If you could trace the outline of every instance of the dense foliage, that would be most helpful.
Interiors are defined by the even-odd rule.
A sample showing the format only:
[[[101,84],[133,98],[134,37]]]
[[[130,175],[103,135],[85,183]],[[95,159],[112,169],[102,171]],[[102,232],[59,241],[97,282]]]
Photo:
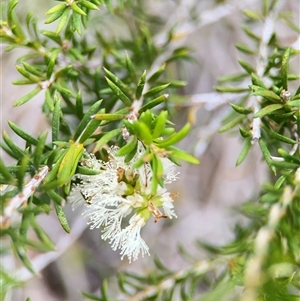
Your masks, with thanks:
[[[7,133],[3,132],[2,150],[16,161],[13,165],[7,165],[4,159],[0,159],[2,253],[9,252],[9,244],[26,269],[36,273],[26,252],[31,247],[41,252],[49,252],[56,248],[35,218],[55,209],[58,221],[66,232],[71,232],[64,210],[65,201],[71,201],[75,208],[79,204],[88,208],[86,213],[93,227],[104,227],[102,238],[109,240],[114,250],[118,249],[131,260],[148,253],[148,248],[138,234],[151,215],[156,219],[176,216],[173,210],[172,194],[166,191],[166,185],[177,178],[171,166],[180,164],[182,160],[197,165],[198,159],[174,145],[187,136],[190,129],[189,123],[178,130],[172,121],[169,103],[180,96],[180,89],[185,85],[175,67],[183,60],[191,59],[189,47],[176,47],[174,28],[164,32],[159,44],[155,39],[155,32],[162,28],[163,20],[148,13],[144,1],[61,0],[46,12],[46,25],[55,22],[55,31],[40,29],[35,14],[28,13],[24,22],[17,17],[18,0],[10,0],[2,5],[1,39],[8,52],[21,47],[27,51],[17,62],[16,68],[22,77],[14,81],[14,85],[31,85],[33,90],[14,102],[13,106],[21,106],[41,93],[44,99],[42,110],[52,129],[35,138],[15,123],[8,121],[9,127],[24,140],[25,147],[18,146]],[[207,259],[199,261],[182,248],[182,256],[190,258],[189,268],[174,272],[155,259],[156,270],[146,275],[123,272],[118,275],[120,293],[111,291],[106,281],[102,284],[101,295],[82,293],[88,300],[179,300],[241,300],[246,301],[269,300],[298,300],[300,291],[300,159],[299,145],[300,125],[300,97],[299,74],[290,74],[290,60],[299,54],[299,50],[282,46],[276,36],[274,24],[283,20],[294,30],[300,31],[280,9],[280,1],[264,0],[261,12],[244,11],[250,25],[242,27],[249,40],[249,45],[237,44],[236,48],[251,59],[239,61],[243,72],[218,79],[221,84],[215,89],[222,93],[237,93],[239,101],[231,104],[232,111],[224,120],[218,132],[235,131],[238,126],[244,145],[236,165],[242,164],[253,144],[259,144],[264,161],[270,168],[269,182],[260,188],[260,196],[243,204],[239,211],[249,219],[246,226],[236,225],[234,241],[219,248],[199,241],[199,247],[207,251]],[[10,289],[22,284],[2,265],[1,270],[1,300]],[[121,229],[125,216],[130,214],[129,227]],[[251,31],[252,24],[260,24],[260,32]],[[29,236],[31,229],[36,233],[36,240]],[[14,222],[14,215],[20,215],[20,222]],[[114,26],[122,28],[116,34]]]

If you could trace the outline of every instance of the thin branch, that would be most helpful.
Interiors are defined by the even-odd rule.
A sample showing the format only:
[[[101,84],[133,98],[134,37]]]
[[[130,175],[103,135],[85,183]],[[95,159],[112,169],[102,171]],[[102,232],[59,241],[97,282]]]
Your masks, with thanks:
[[[281,1],[280,5],[278,4],[274,7],[272,12],[266,16],[263,24],[261,37],[260,44],[257,57],[258,57],[256,68],[256,72],[259,78],[263,77],[268,64],[269,48],[269,43],[274,31],[275,22],[282,6],[284,1]],[[261,118],[254,118],[252,126],[252,142],[259,140],[261,136],[261,129],[260,131],[261,123]],[[254,114],[256,114],[260,109],[260,104],[262,97],[258,95],[257,97],[253,97],[253,101],[252,105]]]
[[[5,208],[4,210],[4,214],[0,217],[0,225],[4,227],[5,227],[9,226],[11,218],[14,213],[21,206],[26,203],[29,197],[33,195],[36,190],[48,174],[49,170],[48,166],[45,166],[40,169],[39,173],[38,173],[26,184],[21,192],[10,200],[8,204]]]

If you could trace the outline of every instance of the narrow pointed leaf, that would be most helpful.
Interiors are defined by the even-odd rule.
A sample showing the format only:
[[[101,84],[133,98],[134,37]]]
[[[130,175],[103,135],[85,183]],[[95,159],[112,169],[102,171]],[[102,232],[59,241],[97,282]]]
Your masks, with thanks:
[[[246,108],[236,105],[232,103],[230,103],[231,107],[238,113],[246,115],[252,112],[253,110],[250,108]]]
[[[250,149],[252,145],[251,141],[252,141],[251,137],[247,137],[249,138],[246,138],[241,152],[239,155],[239,156],[236,162],[236,166],[240,165],[244,160],[249,152]]]
[[[115,129],[103,135],[97,143],[94,150],[95,151],[99,150],[106,144],[110,141],[116,136],[121,133],[121,129]]]
[[[291,144],[295,144],[298,142],[296,141],[295,140],[288,137],[282,135],[269,129],[265,127],[264,128],[264,129],[269,135],[277,140],[281,141],[285,143]]]
[[[283,89],[287,91],[288,89],[288,79],[289,61],[291,49],[289,47],[285,52],[282,58],[281,75],[282,85]]]
[[[274,163],[271,158],[270,155],[270,153],[266,145],[262,139],[259,139],[259,145],[261,149],[263,155],[266,162],[275,175],[276,175],[276,170],[273,164]]]
[[[61,113],[60,98],[59,100],[57,96],[55,96],[55,101],[53,114],[52,123],[52,142],[58,140],[60,128],[60,119]]]
[[[59,21],[59,23],[56,30],[56,34],[59,34],[62,30],[63,28],[66,24],[69,16],[70,10],[69,8],[68,8],[64,10]]]
[[[122,114],[103,114],[99,113],[94,115],[91,117],[95,120],[101,120],[112,121],[121,120],[125,118],[126,116]]]
[[[239,60],[239,63],[244,70],[248,73],[250,73],[248,74],[254,73],[256,72],[255,68],[248,63],[242,60]]]
[[[165,84],[152,88],[149,90],[144,94],[144,97],[148,97],[153,96],[161,92],[167,88],[170,84],[171,83],[166,83],[168,84]]]
[[[78,14],[84,16],[86,16],[86,13],[78,6],[77,5],[74,1],[71,6],[71,9]]]
[[[177,159],[185,161],[192,164],[198,164],[200,163],[198,159],[184,151],[179,149],[175,150],[172,150],[172,151],[171,155]]]
[[[165,128],[166,123],[168,115],[168,111],[162,111],[159,115],[158,117],[157,115],[155,126],[153,130],[153,137],[154,139],[159,138],[162,134]]]
[[[3,138],[5,142],[10,149],[18,159],[22,159],[25,155],[26,157],[26,152],[20,149],[13,141],[6,132],[4,129],[3,134]]]
[[[256,113],[254,114],[254,118],[261,117],[262,117],[269,114],[273,113],[273,112],[282,108],[283,108],[283,105],[281,104],[273,104],[268,106],[267,106],[263,108]]]
[[[145,111],[157,106],[158,105],[162,103],[166,100],[168,99],[169,95],[170,94],[164,94],[147,103],[144,106],[143,105],[139,111],[140,114]]]
[[[135,130],[137,134],[140,138],[140,140],[144,141],[145,144],[150,145],[152,142],[152,136],[150,131],[148,127],[145,123],[141,122],[136,122],[132,125],[134,125]]]
[[[261,96],[269,100],[277,103],[281,101],[281,100],[280,96],[279,96],[272,91],[262,88],[258,86],[252,85],[250,85],[250,87],[253,93],[253,95],[260,96]]]
[[[117,151],[116,154],[118,156],[124,156],[131,152],[136,146],[138,142],[137,138],[134,136],[131,140],[126,143],[128,144],[126,144]]]
[[[49,24],[55,21],[62,16],[64,12],[68,11],[68,10],[64,4],[64,8],[61,10],[59,10],[53,13],[45,20],[45,24]]]
[[[68,233],[70,233],[70,227],[68,222],[64,211],[62,206],[54,202],[54,205],[57,216],[60,223],[63,229]],[[52,191],[52,198],[54,193],[56,192]],[[58,194],[57,196],[59,196]]]
[[[218,131],[220,133],[222,133],[227,131],[233,128],[241,122],[245,117],[244,115],[239,115],[221,127]]]
[[[65,9],[66,7],[66,5],[64,4],[59,4],[55,6],[50,9],[46,12],[46,15],[50,15],[54,13]]]
[[[240,93],[244,92],[249,91],[249,88],[233,87],[216,86],[214,86],[214,89],[219,92],[232,93]]]
[[[27,102],[35,96],[42,90],[40,86],[37,86],[35,89],[25,95],[15,102],[13,106],[15,107],[20,106]]]
[[[188,122],[182,129],[176,133],[172,134],[171,136],[164,140],[156,140],[157,145],[162,148],[165,147],[173,145],[182,140],[188,133],[190,129],[190,125]]]
[[[5,178],[8,183],[9,183],[13,182],[14,178],[4,164],[4,161],[3,163],[1,156],[0,159],[0,174]]]
[[[115,85],[111,80],[106,77],[105,77],[108,84],[113,93],[127,106],[131,106],[132,102],[123,92],[120,88]]]
[[[145,70],[142,75],[138,83],[135,94],[136,98],[136,99],[140,99],[141,96],[145,85],[146,79],[146,70]]]
[[[84,130],[89,122],[91,121],[91,117],[99,111],[102,100],[99,100],[91,106],[87,113],[85,114],[77,128],[77,129],[74,135],[74,140],[77,140],[80,135]]]
[[[94,4],[88,1],[82,0],[79,1],[80,5],[81,5],[89,9],[95,10],[99,10],[99,8]]]

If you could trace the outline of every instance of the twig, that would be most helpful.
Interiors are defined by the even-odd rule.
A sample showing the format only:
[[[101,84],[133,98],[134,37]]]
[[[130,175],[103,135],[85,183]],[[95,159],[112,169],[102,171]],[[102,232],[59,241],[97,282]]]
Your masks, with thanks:
[[[262,78],[268,63],[268,57],[269,53],[268,49],[268,45],[272,36],[274,32],[274,28],[275,20],[277,16],[281,6],[282,6],[284,1],[281,1],[281,4],[274,7],[272,12],[265,18],[262,30],[261,39],[258,54],[257,56],[258,58],[256,69],[257,77]],[[260,131],[261,124],[261,120],[259,117],[253,119],[252,130],[252,143],[253,143],[259,140],[261,136],[261,129]],[[254,114],[256,114],[260,109],[260,103],[262,99],[261,95],[253,98],[253,105],[252,103]]]
[[[35,191],[45,178],[48,174],[49,170],[48,166],[45,166],[40,169],[39,173],[38,173],[26,184],[21,192],[10,200],[8,204],[5,208],[2,216],[0,216],[0,223],[1,227],[5,227],[9,226],[11,218],[14,213],[20,206],[27,202],[28,198],[33,195]]]

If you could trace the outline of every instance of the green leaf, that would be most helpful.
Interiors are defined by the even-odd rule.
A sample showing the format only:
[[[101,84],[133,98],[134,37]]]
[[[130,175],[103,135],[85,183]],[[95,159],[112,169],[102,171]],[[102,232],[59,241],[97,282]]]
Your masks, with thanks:
[[[54,245],[49,237],[40,225],[33,216],[30,220],[30,223],[34,231],[39,239],[47,249],[47,250],[52,251],[56,250]]]
[[[148,97],[153,96],[161,92],[167,88],[170,84],[171,83],[166,83],[168,84],[165,84],[152,88],[149,90],[144,94],[144,97]]]
[[[297,141],[294,140],[288,137],[282,135],[269,129],[266,127],[264,127],[264,129],[269,135],[277,140],[281,141],[285,143],[292,144],[297,144]]]
[[[240,127],[239,129],[240,131],[241,136],[245,138],[252,137],[252,134],[250,130],[248,131]]]
[[[36,274],[36,273],[26,253],[26,249],[25,246],[20,243],[18,237],[15,235],[11,235],[13,242],[11,245],[15,252],[18,256],[24,265],[32,274]]]
[[[83,108],[82,95],[81,90],[79,90],[76,97],[76,111],[78,118],[82,119],[84,115]]]
[[[43,73],[36,68],[29,64],[25,62],[22,62],[22,64],[25,70],[34,75],[41,78],[43,77]]]
[[[24,182],[25,175],[28,169],[29,162],[30,160],[28,156],[24,156],[19,162],[19,168],[16,174],[16,177],[18,181],[17,184],[17,188],[18,186],[19,191],[22,191],[23,186]]]
[[[248,26],[244,25],[243,24],[242,28],[247,35],[249,37],[255,41],[258,42],[260,41],[260,37],[258,35],[254,34],[254,33]]]
[[[63,229],[68,233],[70,233],[70,227],[67,220],[65,213],[62,206],[54,202],[54,205],[57,216],[60,223]],[[57,194],[53,191],[52,190],[50,194],[49,192],[51,191],[48,192],[49,196],[53,198],[54,194],[56,194],[56,198],[60,197],[62,201],[62,198]]]
[[[130,107],[132,103],[132,101],[124,94],[122,90],[113,83],[109,78],[105,77],[106,80],[109,86],[112,91],[125,105]]]
[[[57,56],[53,55],[50,60],[47,67],[47,73],[46,75],[48,80],[50,79],[53,73],[54,68],[56,63],[56,57]]]
[[[162,134],[165,128],[166,123],[168,115],[168,111],[162,111],[157,117],[155,121],[155,126],[153,130],[153,139],[159,138]]]
[[[65,9],[66,8],[66,4],[59,4],[55,6],[50,9],[46,12],[46,15],[49,15]]]
[[[49,24],[55,21],[63,15],[64,13],[69,12],[69,8],[68,10],[64,4],[64,9],[57,11],[53,13],[45,20],[45,24]]]
[[[136,81],[136,71],[131,59],[130,58],[128,54],[128,52],[126,52],[125,63],[126,61],[126,67],[129,73],[130,77],[133,83],[134,82]]]
[[[293,100],[286,102],[286,105],[288,105],[292,107],[300,107],[300,99],[295,99],[297,100]]]
[[[227,131],[231,129],[240,123],[245,117],[244,115],[239,115],[221,127],[218,131],[220,133],[222,133]]]
[[[263,108],[254,114],[254,118],[261,117],[265,116],[266,115],[270,114],[275,111],[280,109],[283,108],[284,105],[282,104],[274,104],[267,106]]]
[[[252,145],[252,139],[253,138],[249,137],[245,139],[244,145],[240,154],[236,162],[236,166],[240,165],[243,162],[247,155]]]
[[[72,143],[63,158],[59,167],[57,175],[58,180],[60,180],[64,183],[69,181],[70,179],[74,174],[78,164],[79,160],[80,160],[83,153],[84,149],[83,145],[79,143]]]
[[[11,27],[15,24],[13,22],[14,16],[14,9],[17,4],[18,4],[18,0],[13,0],[9,1],[7,12],[7,22],[10,28]]]
[[[141,96],[145,85],[146,79],[146,70],[145,70],[142,75],[137,85],[136,91],[135,94],[137,100],[140,99]]]
[[[16,158],[21,159],[25,156],[27,155],[25,151],[21,150],[13,141],[8,135],[4,129],[3,131],[3,138],[5,142],[10,149],[16,157]]]
[[[153,100],[147,103],[143,106],[140,108],[139,112],[140,114],[154,107],[155,107],[163,102],[168,99],[169,95],[168,94],[165,94],[161,95]]]
[[[190,129],[190,125],[188,122],[182,129],[176,133],[172,134],[171,136],[164,140],[156,140],[156,144],[161,148],[173,145],[182,140],[188,133]]]
[[[126,116],[122,114],[101,114],[99,113],[92,116],[92,118],[96,120],[101,120],[112,121],[121,120],[125,118]]]
[[[62,30],[63,28],[66,24],[67,23],[70,11],[70,9],[68,8],[64,10],[59,21],[59,23],[56,30],[56,34],[59,34]]]
[[[241,66],[247,73],[252,74],[250,73],[255,73],[256,71],[254,67],[253,67],[248,63],[242,60],[238,60],[238,61]]]
[[[187,162],[193,164],[198,164],[200,163],[198,159],[184,151],[180,149],[173,147],[170,148],[171,152],[171,155],[176,158]]]
[[[152,142],[152,136],[150,130],[146,124],[142,122],[137,121],[133,123],[134,128],[138,136],[146,145],[150,145]]]
[[[54,108],[52,122],[52,142],[55,141],[56,141],[59,139],[60,123],[61,109],[60,102],[61,102],[59,98],[55,95],[54,98],[55,103],[54,104]]]
[[[266,145],[262,139],[259,139],[259,145],[263,154],[265,160],[268,165],[275,175],[276,175],[276,170],[274,166],[273,165],[274,162],[272,160],[270,156],[270,153]]]
[[[83,0],[81,0],[79,1],[80,5],[81,5],[89,9],[94,10],[99,10],[99,9],[96,5],[91,2]]]
[[[2,176],[6,179],[7,183],[13,183],[14,179],[14,178],[4,164],[4,161],[3,163],[1,156],[0,158],[0,172]]]
[[[16,65],[16,68],[19,73],[28,79],[35,83],[37,83],[41,81],[41,78],[34,75],[29,72],[24,68],[23,67],[23,66]]]
[[[248,77],[248,73],[243,72],[243,73],[234,74],[232,75],[228,75],[220,77],[217,78],[217,81],[221,83],[223,82],[227,82],[240,81],[246,77]]]
[[[99,111],[100,106],[102,102],[102,100],[99,100],[93,104],[88,111],[84,116],[81,121],[77,128],[77,129],[74,135],[74,140],[77,140],[80,135],[84,130],[89,122],[91,121],[91,117]]]
[[[289,61],[291,49],[289,48],[287,48],[283,55],[282,59],[281,74],[282,85],[283,89],[287,91],[288,89],[288,79]]]
[[[251,49],[247,46],[243,44],[237,43],[235,46],[238,50],[246,54],[255,54],[255,51]]]
[[[26,141],[30,144],[35,145],[37,145],[38,141],[38,140],[30,135],[19,127],[14,123],[10,121],[8,121],[8,123],[11,129],[20,137]]]
[[[86,13],[78,6],[77,5],[74,1],[71,5],[71,9],[78,14],[84,16],[86,16]]]
[[[271,91],[258,86],[252,85],[249,86],[253,93],[253,95],[260,96],[261,96],[273,102],[277,102],[277,103],[282,100],[281,99],[278,95]]]
[[[15,102],[13,106],[15,107],[20,106],[27,102],[39,93],[42,89],[40,86],[37,86],[35,89],[25,95]]]
[[[101,119],[97,120],[98,119],[92,119],[91,121],[86,127],[81,135],[80,134],[79,141],[80,143],[84,143],[87,139],[91,137],[92,134],[96,131],[99,126],[101,122]]]
[[[75,29],[78,33],[80,35],[82,34],[82,30],[81,15],[75,12],[73,12],[71,19],[72,20],[72,24]]]
[[[59,36],[54,32],[45,30],[41,30],[40,32],[44,35],[58,44],[61,45],[62,43],[61,37]]]
[[[121,133],[122,130],[120,129],[115,129],[111,131],[110,131],[103,135],[100,139],[96,144],[94,151],[98,151],[99,150],[106,144],[110,141],[116,136]]]
[[[243,12],[245,16],[246,16],[251,19],[256,20],[258,20],[262,17],[261,16],[258,12],[251,10],[244,10]]]
[[[25,85],[32,84],[36,83],[36,82],[26,78],[24,79],[25,78],[17,80],[12,81],[12,84],[17,85]]]
[[[148,83],[153,83],[157,81],[157,80],[165,70],[166,66],[166,64],[163,64],[157,71],[153,73],[148,80]]]
[[[125,156],[124,162],[127,163],[131,161],[136,154],[137,152],[138,146],[138,142],[133,149]]]
[[[48,132],[46,132],[42,134],[37,141],[36,147],[33,154],[34,164],[35,168],[38,169],[41,164],[41,161],[44,149],[47,148],[45,145],[47,137]]]
[[[236,105],[232,103],[229,103],[234,110],[238,113],[246,115],[253,112],[254,111],[250,108],[246,108]]]
[[[244,92],[249,91],[249,88],[233,87],[216,86],[214,86],[214,89],[219,92],[232,93],[240,93]]]
[[[131,95],[131,93],[127,85],[115,75],[107,69],[105,68],[103,68],[107,76],[121,91],[129,98]]]
[[[254,73],[252,73],[251,76],[252,80],[252,84],[256,86],[260,87],[264,89],[267,89],[262,80]]]
[[[134,149],[136,148],[138,141],[136,137],[134,135],[131,140],[126,143],[128,144],[126,144],[117,151],[116,154],[118,156],[124,156],[128,154]]]

